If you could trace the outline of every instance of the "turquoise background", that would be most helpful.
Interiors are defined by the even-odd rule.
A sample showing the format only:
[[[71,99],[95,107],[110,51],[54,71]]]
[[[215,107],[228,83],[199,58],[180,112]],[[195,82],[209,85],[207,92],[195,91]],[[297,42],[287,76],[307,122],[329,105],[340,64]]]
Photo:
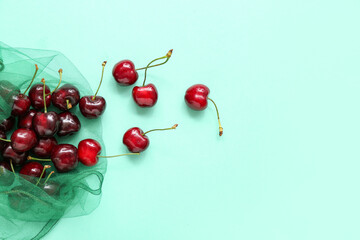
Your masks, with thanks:
[[[152,144],[139,158],[127,157],[109,160],[101,205],[89,216],[62,220],[45,239],[70,239],[183,240],[214,239],[279,240],[360,239],[359,152],[360,121],[359,106],[360,2],[356,0],[307,0],[303,1],[287,0],[159,1],[75,1],[71,0],[55,1],[0,0],[0,40],[12,46],[59,50],[71,59],[96,90],[99,79],[102,60],[108,60],[104,83],[99,93],[107,98],[108,107],[103,117],[105,139],[108,154],[124,153],[126,149],[122,142],[122,135],[129,127],[138,126],[145,130],[170,126],[179,122],[178,130],[148,135]],[[119,87],[111,77],[112,66],[118,61],[128,57],[140,68],[154,58],[162,56],[172,47],[174,51],[172,59],[164,66],[149,71],[148,82],[157,85],[160,100],[153,109],[141,109],[134,104],[131,95],[131,87]],[[193,112],[186,107],[183,98],[185,90],[194,83],[205,83],[211,90],[210,96],[218,103],[225,135],[218,137],[216,113],[213,105],[202,112]],[[139,85],[144,74],[140,72]]]

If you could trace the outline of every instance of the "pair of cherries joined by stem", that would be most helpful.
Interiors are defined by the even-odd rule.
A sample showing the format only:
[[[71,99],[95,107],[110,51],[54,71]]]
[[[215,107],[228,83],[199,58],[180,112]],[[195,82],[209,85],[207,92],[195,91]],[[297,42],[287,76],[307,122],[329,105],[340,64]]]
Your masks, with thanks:
[[[158,99],[158,92],[154,84],[149,84],[145,85],[147,73],[147,70],[150,68],[162,65],[166,63],[170,59],[173,50],[171,49],[165,56],[152,60],[147,66],[143,68],[135,69],[135,66],[133,62],[129,60],[123,60],[114,65],[113,72],[114,79],[121,85],[124,86],[128,86],[133,84],[137,81],[138,77],[137,71],[145,69],[144,79],[142,87],[135,86],[132,91],[132,95],[135,102],[138,106],[143,107],[151,107],[155,105]],[[165,61],[161,63],[152,65],[155,61],[165,59]]]

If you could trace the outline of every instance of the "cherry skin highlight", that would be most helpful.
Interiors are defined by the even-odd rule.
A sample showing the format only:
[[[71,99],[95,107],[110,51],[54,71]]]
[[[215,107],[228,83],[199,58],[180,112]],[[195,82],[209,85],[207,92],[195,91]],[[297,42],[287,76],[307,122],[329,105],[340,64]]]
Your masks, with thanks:
[[[33,119],[37,112],[36,110],[31,109],[24,115],[20,117],[19,116],[18,123],[18,128],[34,129],[33,128]]]
[[[112,72],[114,78],[120,85],[124,86],[128,86],[133,84],[137,81],[138,77],[138,74],[136,70],[135,71],[135,66],[133,62],[129,60],[123,60],[115,64],[115,65]]]
[[[27,152],[22,153],[18,153],[13,150],[10,143],[8,143],[5,147],[2,152],[3,158],[8,162],[12,162],[16,166],[20,166],[24,164],[27,160],[28,154]]]
[[[133,127],[135,128],[130,128],[130,129],[126,131],[123,137],[123,142],[127,147],[129,151],[134,153],[138,153],[142,152],[148,148],[149,144],[149,140],[147,136],[145,135],[143,135],[143,131],[139,128],[137,127]]]
[[[80,141],[80,142],[78,146],[78,158],[80,162],[86,166],[94,166],[98,161],[98,155],[100,155],[101,151],[101,147],[100,143],[95,140],[91,139],[87,139]]]
[[[58,136],[62,136],[71,135],[79,131],[81,127],[81,125],[80,121],[76,115],[71,113],[68,111],[64,112],[63,112],[58,115],[60,121],[59,128],[58,133],[57,131]]]
[[[78,159],[77,148],[74,146],[70,144],[60,144],[54,147],[51,155],[51,159],[54,165],[58,172],[68,172],[76,168],[78,164]]]
[[[43,113],[39,112],[34,116],[33,121],[33,127],[38,136],[43,137],[49,137],[54,136],[57,132],[59,128],[60,122],[59,118],[58,113],[50,111],[52,112]]]
[[[80,94],[78,89],[74,86],[70,84],[66,84],[56,90],[55,91],[52,95],[52,104],[59,109],[63,111],[65,111],[77,105],[80,99]]]
[[[25,129],[20,128],[20,129],[15,130],[11,137],[11,145],[14,151],[20,153],[26,152],[32,149],[37,143],[37,137],[34,131],[33,130]]]
[[[36,84],[32,86],[29,92],[29,97],[32,105],[34,109],[38,110],[42,110],[44,107],[43,89],[44,85],[42,84]],[[46,105],[48,108],[51,104],[51,98],[50,89],[47,85],[45,88],[45,95],[46,93],[45,99]]]
[[[196,84],[187,89],[185,96],[185,101],[186,103],[191,109],[199,111],[206,109],[207,105],[208,105],[207,98],[207,97],[210,92],[210,91],[208,87],[202,84]]]
[[[105,110],[106,106],[106,102],[104,98],[100,96],[96,96],[94,100],[93,97],[94,96],[86,96],[81,98],[79,105],[80,110],[83,116],[90,119],[98,118],[101,114],[102,115]]]
[[[147,85],[140,87],[136,86],[133,88],[132,95],[135,102],[138,106],[143,107],[151,107],[155,105],[158,99],[158,93],[156,88],[155,85],[151,84],[147,84]]]
[[[37,145],[32,150],[35,155],[40,158],[49,158],[53,149],[57,144],[57,140],[53,137],[48,137],[50,138],[40,138],[38,141]]]
[[[28,96],[23,94],[18,94],[13,97],[13,104],[12,108],[11,115],[16,117],[17,116],[21,116],[25,114],[29,111],[31,104],[31,102]]]
[[[41,175],[43,171],[44,167],[40,163],[36,162],[28,162],[23,166],[19,172],[20,174],[29,176],[39,178]],[[44,177],[45,173],[44,175],[41,177]]]

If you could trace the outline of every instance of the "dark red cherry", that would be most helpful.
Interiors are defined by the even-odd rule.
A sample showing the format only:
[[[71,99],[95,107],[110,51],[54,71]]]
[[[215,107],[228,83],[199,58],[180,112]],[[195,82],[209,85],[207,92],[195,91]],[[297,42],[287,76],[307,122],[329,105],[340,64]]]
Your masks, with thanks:
[[[37,112],[36,110],[31,109],[24,115],[20,117],[19,116],[18,123],[18,128],[34,129],[33,128],[33,119]]]
[[[135,102],[138,106],[143,107],[151,107],[155,105],[157,101],[158,97],[158,95],[156,87],[152,84],[147,84],[147,85],[140,87],[136,86],[133,88],[132,95]]]
[[[142,134],[144,134],[144,133],[140,128],[136,127],[132,128],[130,128],[130,129],[126,131],[123,137],[123,142],[127,147],[130,152],[137,153],[141,152],[147,149],[149,145],[149,140],[147,136]]]
[[[79,107],[81,112],[84,117],[92,119],[97,118],[101,115],[102,115],[105,110],[106,106],[106,102],[104,98],[100,96],[96,96],[94,100],[93,97],[94,96],[85,96],[80,99]]]
[[[185,96],[185,101],[188,106],[192,109],[198,111],[206,109],[208,102],[207,102],[210,91],[208,87],[202,84],[196,84],[187,89]]]
[[[73,114],[68,111],[64,112],[63,112],[58,115],[60,120],[59,130],[57,134],[60,136],[71,135],[79,131],[81,127],[81,124],[78,118],[75,114]]]
[[[16,166],[20,166],[24,164],[27,160],[28,154],[27,152],[22,153],[18,153],[13,150],[10,143],[8,143],[5,147],[3,151],[3,158],[8,162],[12,162]]]
[[[21,116],[25,114],[29,111],[31,104],[31,102],[28,96],[23,94],[13,95],[13,103],[11,115],[14,116]]]
[[[19,212],[23,213],[29,210],[34,203],[34,201],[29,195],[32,193],[26,194],[23,192],[28,192],[28,190],[25,186],[19,185],[21,186],[17,186],[11,189],[11,191],[8,195],[8,199],[10,207]]]
[[[6,133],[13,129],[13,128],[15,124],[15,118],[12,116],[11,116],[8,118],[3,120],[1,124],[0,125],[0,131],[2,131]]]
[[[0,161],[0,186],[9,186],[13,184],[15,177],[13,173],[9,164],[10,163],[8,163],[4,161]]]
[[[52,112],[43,113],[39,112],[34,116],[33,121],[33,127],[38,136],[43,137],[50,137],[55,135],[59,128],[60,122],[57,112]]]
[[[11,145],[13,150],[19,153],[27,152],[28,151],[32,149],[37,143],[37,137],[34,131],[33,130],[20,128],[20,129],[15,130],[11,136]]]
[[[38,110],[42,110],[44,108],[43,89],[44,84],[36,84],[32,86],[29,92],[29,96],[31,103],[32,107]],[[51,98],[50,89],[47,85],[45,88],[45,90],[46,98],[45,96],[46,102],[46,106],[49,107],[51,103]]]
[[[23,166],[19,172],[20,174],[25,175],[36,178],[39,178],[41,175],[44,169],[44,167],[38,162],[29,162],[24,165]],[[42,177],[45,177],[45,173],[44,173]],[[26,179],[28,179],[27,177]]]
[[[78,147],[78,158],[80,162],[86,166],[91,166],[95,165],[98,161],[98,155],[100,155],[101,151],[101,147],[100,143],[93,139],[86,139],[79,142]]]
[[[58,182],[50,180],[45,183],[41,185],[42,189],[50,196],[54,197],[55,198],[59,197],[60,193],[61,186]]]
[[[40,138],[38,141],[37,145],[32,150],[35,155],[40,158],[49,158],[53,149],[57,144],[57,142],[55,138],[54,137],[50,137],[48,138]]]
[[[138,77],[138,74],[136,70],[133,62],[129,60],[123,60],[115,64],[115,65],[112,72],[114,78],[120,85],[124,86],[128,86],[133,84],[137,81]]]
[[[63,111],[67,110],[77,105],[80,99],[80,94],[78,89],[74,86],[70,84],[66,84],[56,90],[52,95],[52,101],[53,105]]]
[[[7,144],[7,142],[5,141],[1,141],[0,139],[0,151],[2,151],[4,149]],[[7,139],[7,135],[2,131],[0,131],[0,138],[5,139]]]
[[[68,144],[60,144],[54,147],[51,155],[51,159],[54,165],[58,172],[67,172],[72,170],[76,168],[78,164],[78,158],[77,149],[75,146]]]

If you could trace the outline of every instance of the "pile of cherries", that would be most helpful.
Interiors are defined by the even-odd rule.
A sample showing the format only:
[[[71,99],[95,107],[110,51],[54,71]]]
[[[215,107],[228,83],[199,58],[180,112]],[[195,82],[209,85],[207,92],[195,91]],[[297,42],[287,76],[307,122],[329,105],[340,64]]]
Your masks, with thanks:
[[[109,156],[101,156],[101,144],[94,139],[85,139],[79,142],[77,147],[71,144],[58,144],[56,137],[70,136],[80,131],[81,123],[78,117],[70,111],[78,105],[81,113],[85,118],[96,119],[104,113],[106,106],[106,102],[104,98],[98,95],[99,90],[102,83],[106,61],[102,65],[102,71],[100,83],[94,95],[81,97],[78,88],[71,84],[65,84],[61,85],[63,70],[59,69],[59,82],[55,89],[51,90],[46,84],[45,79],[41,79],[41,83],[33,84],[38,72],[38,66],[35,64],[35,71],[29,86],[25,91],[14,96],[11,116],[0,123],[0,151],[3,159],[0,163],[0,186],[11,186],[17,176],[14,169],[19,169],[20,176],[40,187],[51,196],[56,196],[59,192],[61,184],[49,179],[54,171],[47,175],[46,170],[52,167],[47,164],[43,166],[40,162],[52,162],[58,173],[68,172],[76,168],[80,163],[86,166],[93,166],[98,163],[99,158],[108,158],[126,155],[137,155],[148,148],[149,142],[147,134],[153,131],[171,130],[177,128],[177,124],[169,128],[151,130],[144,132],[137,126],[126,131],[123,137],[123,142],[131,153]],[[153,107],[158,99],[158,93],[154,84],[145,84],[148,69],[165,64],[170,58],[172,54],[172,49],[164,56],[153,60],[146,67],[137,69],[132,61],[124,60],[117,63],[113,69],[114,80],[123,86],[128,86],[133,84],[138,80],[138,70],[146,70],[142,87],[135,86],[132,91],[132,95],[136,104],[141,107]],[[215,106],[219,122],[219,133],[221,137],[223,130],[220,123],[218,110],[213,100],[208,98],[209,90],[205,85],[198,84],[192,86],[186,91],[185,100],[188,106],[195,110],[204,110],[207,106],[207,100],[212,101]],[[16,201],[12,201],[14,209],[24,210]],[[6,135],[11,132],[17,123],[17,128],[11,135],[9,140]],[[59,111],[47,111],[51,104]],[[165,60],[158,64],[152,64],[161,59]],[[17,186],[13,190],[21,190],[21,186]],[[9,200],[14,196],[9,196]]]

